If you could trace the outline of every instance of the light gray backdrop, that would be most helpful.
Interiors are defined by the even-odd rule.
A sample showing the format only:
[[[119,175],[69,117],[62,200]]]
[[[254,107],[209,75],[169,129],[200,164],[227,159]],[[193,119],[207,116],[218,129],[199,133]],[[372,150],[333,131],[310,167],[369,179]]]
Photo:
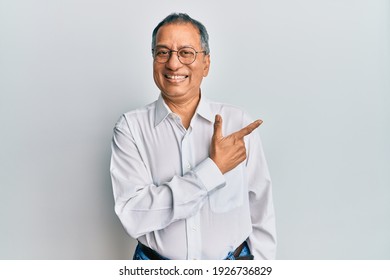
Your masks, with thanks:
[[[203,91],[209,98],[243,107],[254,117],[262,118],[264,122],[260,129],[273,180],[279,246],[278,259],[390,259],[390,115],[389,111],[390,75],[390,3],[384,0],[212,1],[208,0],[182,1],[68,0],[0,0],[0,259],[126,259],[131,257],[135,242],[126,235],[114,213],[109,170],[111,131],[120,114],[153,101],[159,95],[152,78],[152,60],[150,52],[151,32],[155,25],[170,12],[186,12],[206,25],[210,34],[212,65],[210,74],[204,82]]]

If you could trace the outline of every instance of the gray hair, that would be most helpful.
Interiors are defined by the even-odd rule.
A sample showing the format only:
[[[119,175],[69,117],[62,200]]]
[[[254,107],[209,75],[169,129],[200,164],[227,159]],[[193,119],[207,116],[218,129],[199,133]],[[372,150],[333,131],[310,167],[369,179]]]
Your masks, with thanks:
[[[204,50],[206,55],[210,53],[209,44],[209,37],[206,29],[204,25],[203,24],[184,13],[173,13],[169,15],[158,24],[153,31],[152,36],[152,49],[154,49],[156,44],[156,36],[158,31],[162,26],[173,23],[190,23],[199,30],[201,42],[201,46],[203,50]]]

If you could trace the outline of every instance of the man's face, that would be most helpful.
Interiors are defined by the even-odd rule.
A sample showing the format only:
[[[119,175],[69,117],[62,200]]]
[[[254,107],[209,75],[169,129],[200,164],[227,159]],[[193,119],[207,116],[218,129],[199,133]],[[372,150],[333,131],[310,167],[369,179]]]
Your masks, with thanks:
[[[178,60],[177,53],[173,52],[166,63],[153,62],[153,70],[154,80],[157,86],[161,91],[164,98],[174,102],[184,102],[198,96],[200,91],[200,87],[203,77],[206,77],[209,71],[210,59],[209,55],[204,55],[204,53],[198,53],[194,62],[189,65],[184,65]],[[198,51],[202,51],[199,31],[191,23],[168,24],[161,27],[158,31],[156,37],[156,47],[162,46],[174,50],[184,47],[191,47]]]

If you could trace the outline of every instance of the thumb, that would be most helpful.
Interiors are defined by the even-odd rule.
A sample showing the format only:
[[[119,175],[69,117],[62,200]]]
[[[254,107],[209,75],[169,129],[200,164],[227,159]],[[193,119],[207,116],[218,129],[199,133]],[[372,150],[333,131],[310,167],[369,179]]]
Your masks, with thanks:
[[[213,136],[218,138],[222,138],[223,137],[222,132],[222,118],[221,116],[217,114],[215,117],[214,128],[214,134]]]

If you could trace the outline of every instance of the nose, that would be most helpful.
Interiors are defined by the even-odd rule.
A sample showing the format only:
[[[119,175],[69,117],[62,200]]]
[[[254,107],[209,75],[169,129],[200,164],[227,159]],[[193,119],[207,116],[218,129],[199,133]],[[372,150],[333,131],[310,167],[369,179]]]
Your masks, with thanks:
[[[178,56],[177,51],[172,51],[170,56],[168,60],[165,64],[165,67],[171,70],[175,70],[179,69],[183,65],[179,60]]]

